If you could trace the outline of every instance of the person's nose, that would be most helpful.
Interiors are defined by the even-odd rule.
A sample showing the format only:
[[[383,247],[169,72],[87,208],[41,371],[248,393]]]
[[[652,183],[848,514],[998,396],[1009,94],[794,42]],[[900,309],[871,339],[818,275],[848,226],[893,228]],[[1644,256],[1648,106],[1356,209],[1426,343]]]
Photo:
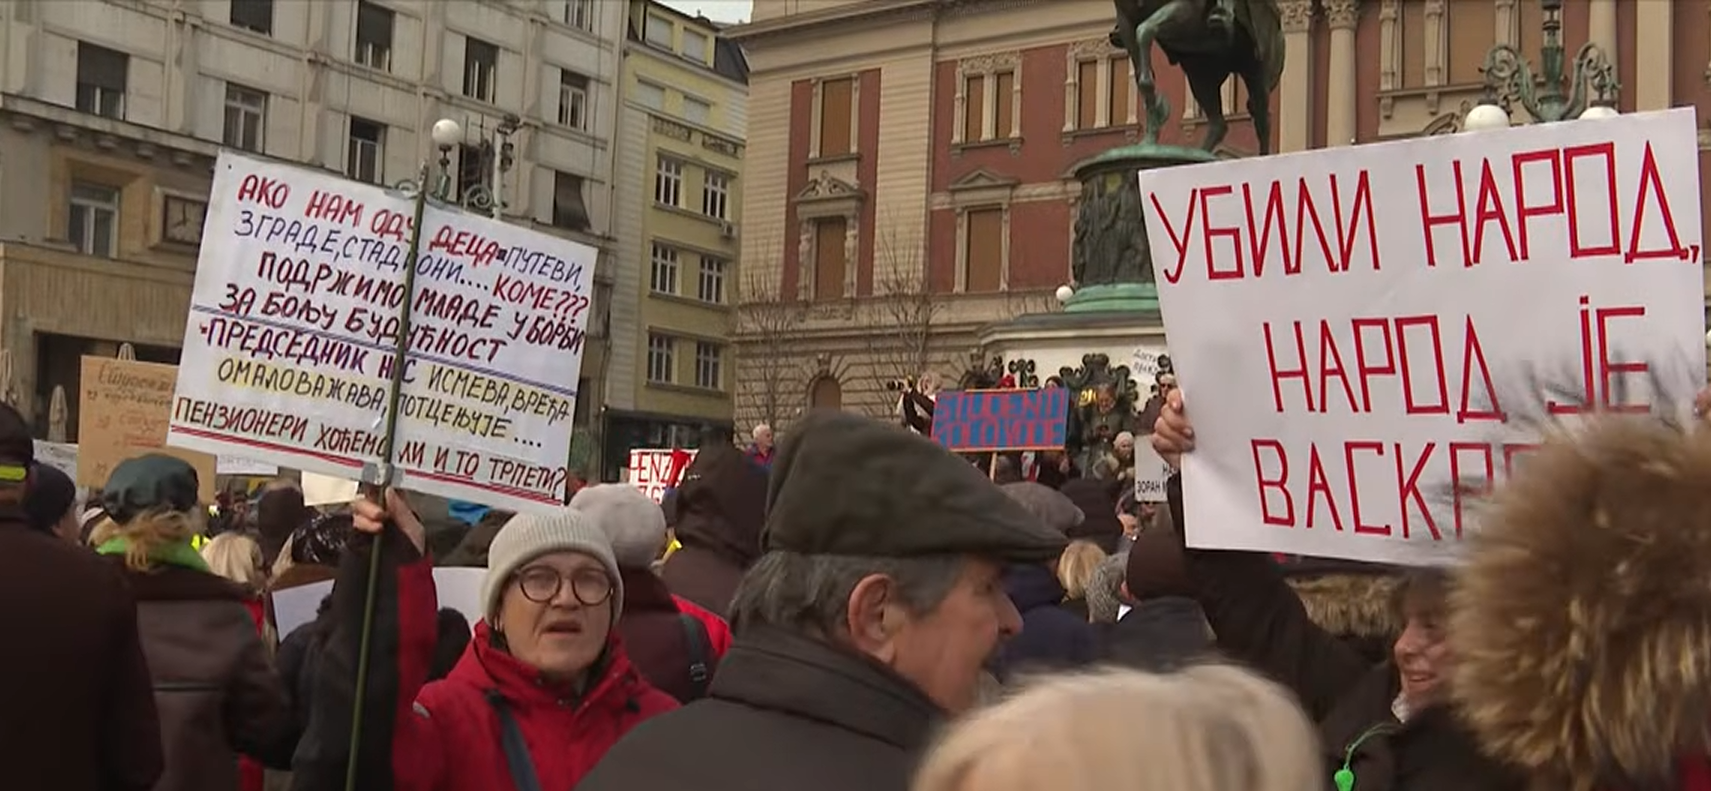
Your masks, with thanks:
[[[1007,639],[1013,637],[1021,632],[1023,625],[1018,609],[1008,595],[1000,594],[998,598],[999,629],[1002,638]]]

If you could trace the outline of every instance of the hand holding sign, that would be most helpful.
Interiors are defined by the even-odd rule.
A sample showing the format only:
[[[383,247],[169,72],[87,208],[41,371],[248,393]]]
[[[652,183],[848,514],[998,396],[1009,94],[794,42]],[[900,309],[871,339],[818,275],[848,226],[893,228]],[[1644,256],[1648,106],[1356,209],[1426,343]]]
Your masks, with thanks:
[[[1151,440],[1153,448],[1169,466],[1180,469],[1182,454],[1191,451],[1194,445],[1194,432],[1185,410],[1181,390],[1174,390],[1168,395],[1155,425]]]

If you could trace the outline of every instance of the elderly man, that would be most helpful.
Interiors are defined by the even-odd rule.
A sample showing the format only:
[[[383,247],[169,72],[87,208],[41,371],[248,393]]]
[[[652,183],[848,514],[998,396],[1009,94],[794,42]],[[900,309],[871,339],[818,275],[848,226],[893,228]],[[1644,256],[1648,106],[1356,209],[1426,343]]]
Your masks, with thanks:
[[[774,432],[769,425],[762,423],[755,426],[751,433],[752,443],[744,453],[751,461],[765,469],[770,470],[773,461],[774,449]]]
[[[730,612],[736,635],[706,698],[653,721],[613,748],[578,791],[697,789],[701,791],[905,791],[912,767],[939,722],[974,705],[983,664],[1000,642],[1020,630],[1020,618],[999,580],[1010,563],[1041,563],[1060,555],[1066,540],[1002,492],[977,470],[930,440],[856,416],[830,412],[812,414],[781,448],[771,479],[763,557],[746,573]]]

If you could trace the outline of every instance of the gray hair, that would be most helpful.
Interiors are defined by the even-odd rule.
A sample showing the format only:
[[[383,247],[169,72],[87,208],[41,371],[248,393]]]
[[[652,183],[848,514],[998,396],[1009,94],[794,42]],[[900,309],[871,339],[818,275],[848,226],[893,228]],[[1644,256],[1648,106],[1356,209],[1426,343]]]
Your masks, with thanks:
[[[752,439],[758,440],[761,434],[773,431],[769,425],[765,423],[755,424],[750,433]]]
[[[775,551],[763,555],[745,574],[734,595],[730,611],[732,629],[741,629],[753,622],[829,637],[846,635],[849,597],[862,578],[881,574],[893,580],[902,603],[913,615],[934,611],[945,600],[960,579],[968,558],[960,555],[935,555],[909,558],[828,555]]]
[[[1116,623],[1121,605],[1120,586],[1124,583],[1128,552],[1120,552],[1107,558],[1096,567],[1086,587],[1085,598],[1088,608],[1090,623]]]

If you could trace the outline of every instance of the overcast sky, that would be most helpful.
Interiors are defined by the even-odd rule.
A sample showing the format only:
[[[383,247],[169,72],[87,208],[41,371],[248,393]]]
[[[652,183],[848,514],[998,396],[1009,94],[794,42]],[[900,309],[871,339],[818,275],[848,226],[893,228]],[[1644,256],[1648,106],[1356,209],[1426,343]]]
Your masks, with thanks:
[[[750,14],[751,0],[661,0],[664,4],[693,15],[698,13],[714,21],[730,23],[747,21]]]

